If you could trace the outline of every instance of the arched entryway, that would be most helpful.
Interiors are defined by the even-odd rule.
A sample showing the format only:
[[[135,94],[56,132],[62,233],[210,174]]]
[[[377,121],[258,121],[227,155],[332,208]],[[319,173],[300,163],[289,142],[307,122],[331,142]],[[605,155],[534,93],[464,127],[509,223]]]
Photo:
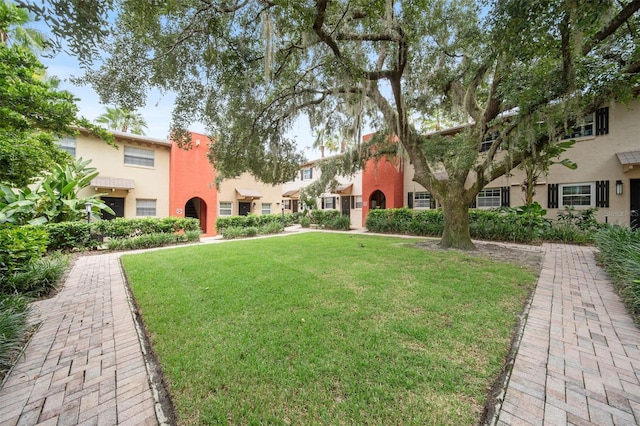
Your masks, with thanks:
[[[202,199],[198,197],[194,197],[187,201],[185,205],[185,217],[199,219],[201,228],[203,232],[206,232],[207,208],[206,202]]]
[[[371,195],[369,201],[369,208],[372,209],[386,209],[386,198],[383,192],[379,190],[375,190]]]

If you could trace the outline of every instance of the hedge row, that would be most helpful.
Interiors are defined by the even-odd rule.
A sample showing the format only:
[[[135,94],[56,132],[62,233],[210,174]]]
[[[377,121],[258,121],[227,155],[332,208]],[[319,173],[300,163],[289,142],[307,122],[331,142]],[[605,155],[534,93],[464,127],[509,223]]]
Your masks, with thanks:
[[[245,216],[230,216],[218,217],[216,224],[217,232],[220,234],[224,233],[225,229],[234,228],[246,228],[250,227],[259,228],[273,223],[282,224],[283,218],[283,214],[277,214],[259,215],[250,214]],[[298,222],[301,213],[285,213],[284,216],[285,226],[289,226]]]
[[[527,243],[542,240],[549,240],[566,242],[585,243],[593,241],[593,228],[583,228],[568,220],[554,224],[549,220],[538,214],[528,213],[518,213],[514,210],[503,211],[487,210],[469,210],[471,237],[478,239]],[[444,217],[441,209],[433,210],[413,210],[406,208],[375,210],[369,212],[366,222],[367,229],[372,232],[405,234],[412,235],[441,237],[444,227]]]

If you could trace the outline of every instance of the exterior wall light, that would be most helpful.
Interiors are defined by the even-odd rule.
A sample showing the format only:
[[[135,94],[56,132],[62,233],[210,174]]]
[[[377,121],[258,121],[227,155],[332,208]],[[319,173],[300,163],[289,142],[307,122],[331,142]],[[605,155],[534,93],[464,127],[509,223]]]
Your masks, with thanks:
[[[622,195],[623,193],[623,183],[621,180],[617,180],[616,183],[615,189],[616,193],[616,195]]]

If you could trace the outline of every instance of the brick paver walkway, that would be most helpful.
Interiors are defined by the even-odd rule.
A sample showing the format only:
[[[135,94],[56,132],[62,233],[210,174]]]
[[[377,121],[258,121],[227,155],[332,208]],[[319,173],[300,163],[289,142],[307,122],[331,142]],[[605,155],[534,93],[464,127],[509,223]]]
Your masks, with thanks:
[[[158,423],[154,406],[154,400],[139,339],[129,304],[117,253],[80,257],[75,263],[63,289],[55,297],[37,303],[36,311],[42,324],[32,339],[23,356],[16,365],[0,391],[0,424],[5,425],[113,425],[117,424],[154,425]]]
[[[602,270],[596,266],[593,248],[562,245],[544,245],[545,259],[499,416],[497,425],[631,425],[640,423],[640,332],[626,312]],[[159,424],[155,402],[138,334],[128,300],[118,254],[80,257],[75,264],[62,291],[55,297],[38,303],[37,311],[42,324],[0,391],[0,425]]]
[[[596,265],[593,248],[550,244],[545,246],[544,262],[498,421],[498,425],[640,425],[640,332],[627,313],[602,269]]]

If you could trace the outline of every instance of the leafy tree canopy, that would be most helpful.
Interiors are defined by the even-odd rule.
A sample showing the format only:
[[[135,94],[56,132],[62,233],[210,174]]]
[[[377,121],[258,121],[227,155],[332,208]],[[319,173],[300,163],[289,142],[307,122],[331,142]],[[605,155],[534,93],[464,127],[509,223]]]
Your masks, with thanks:
[[[77,117],[78,109],[71,93],[54,89],[51,83],[41,78],[46,74],[46,70],[29,48],[21,43],[10,43],[2,42],[0,46],[0,183],[10,184],[16,186],[25,186],[55,165],[69,161],[69,157],[57,147],[56,141],[63,135],[67,135],[76,133],[74,126],[86,127],[104,139],[109,140],[110,136],[103,130],[83,119]],[[12,34],[16,23],[24,22],[24,12],[9,3],[2,1],[0,5],[0,33],[6,41],[7,34]]]
[[[638,0],[501,0],[476,2],[471,0],[267,0],[120,2],[109,1],[53,0],[46,6],[31,5],[31,9],[43,16],[87,64],[99,42],[107,40],[108,59],[86,75],[105,101],[132,108],[143,104],[148,87],[155,86],[178,93],[172,123],[178,138],[194,119],[207,124],[217,142],[211,146],[210,158],[223,177],[250,171],[264,182],[283,182],[293,177],[301,158],[293,142],[283,136],[300,114],[307,114],[314,129],[328,136],[336,132],[358,136],[351,123],[366,121],[380,132],[373,151],[356,140],[342,165],[360,168],[367,157],[398,152],[410,159],[415,171],[414,180],[428,189],[444,208],[445,226],[442,243],[446,247],[473,248],[468,231],[468,206],[486,183],[508,172],[545,145],[554,143],[587,113],[613,100],[627,101],[637,96],[640,53],[638,39]],[[458,131],[426,134],[432,121],[462,124]],[[483,141],[492,140],[489,151],[479,153]],[[112,9],[118,15],[112,26],[107,18]],[[508,155],[499,154],[499,148],[508,148]]]

